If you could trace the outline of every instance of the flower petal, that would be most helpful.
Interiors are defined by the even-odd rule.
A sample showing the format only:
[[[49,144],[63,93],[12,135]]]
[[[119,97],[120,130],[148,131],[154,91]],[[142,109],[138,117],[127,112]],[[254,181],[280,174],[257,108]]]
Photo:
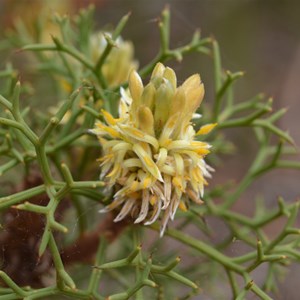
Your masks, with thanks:
[[[133,199],[128,199],[123,206],[120,212],[116,217],[114,220],[114,222],[118,222],[124,219],[130,212],[132,208],[135,203],[135,200]]]
[[[147,190],[143,190],[143,196],[141,208],[138,218],[136,219],[134,223],[139,223],[143,221],[147,217],[149,204],[149,191]]]
[[[147,170],[150,173],[158,180],[163,182],[163,179],[159,170],[157,166],[152,159],[142,147],[140,144],[136,144],[134,145],[132,150],[135,152],[142,162],[144,166]]]
[[[152,214],[149,220],[150,221],[148,221],[143,224],[147,225],[150,225],[156,221],[161,211],[161,201],[158,199],[155,204],[153,210]]]
[[[128,82],[129,86],[130,93],[134,103],[137,105],[136,107],[138,107],[139,101],[140,103],[140,98],[142,94],[143,90],[143,84],[141,79],[137,72],[134,70],[130,73]]]
[[[196,135],[204,135],[210,133],[217,125],[217,123],[210,123],[212,124],[207,124],[203,126],[197,131]]]

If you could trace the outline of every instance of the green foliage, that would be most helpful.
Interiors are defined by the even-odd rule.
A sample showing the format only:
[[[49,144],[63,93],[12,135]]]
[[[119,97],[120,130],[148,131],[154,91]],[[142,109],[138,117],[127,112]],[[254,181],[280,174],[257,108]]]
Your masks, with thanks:
[[[271,299],[270,293],[276,292],[277,278],[291,262],[300,260],[299,239],[300,229],[295,225],[300,203],[287,203],[282,199],[278,199],[278,208],[268,209],[263,206],[263,199],[259,199],[253,218],[236,211],[233,207],[252,183],[265,173],[277,168],[287,168],[300,169],[300,162],[284,159],[285,155],[296,152],[289,134],[277,127],[276,123],[285,112],[285,108],[272,112],[272,99],[267,99],[260,94],[248,100],[237,103],[234,97],[234,84],[243,76],[242,72],[231,73],[223,71],[218,43],[212,38],[202,38],[197,31],[188,44],[175,49],[170,49],[170,15],[168,9],[164,10],[159,25],[161,45],[157,55],[150,63],[140,69],[139,74],[144,78],[151,73],[156,63],[174,59],[181,61],[186,54],[196,52],[212,60],[214,72],[214,101],[211,107],[206,105],[202,109],[203,118],[195,125],[218,122],[218,126],[208,137],[213,146],[212,165],[225,158],[222,154],[231,150],[231,145],[225,134],[227,128],[250,128],[253,134],[251,138],[256,141],[256,152],[251,164],[241,180],[235,184],[225,182],[220,186],[207,186],[203,206],[191,206],[187,212],[177,213],[178,222],[171,225],[161,240],[155,232],[160,228],[155,224],[150,227],[121,224],[126,230],[120,235],[115,233],[116,240],[112,244],[104,226],[98,233],[98,247],[93,264],[88,265],[87,275],[81,279],[76,269],[66,265],[62,250],[96,228],[99,222],[112,222],[94,212],[113,197],[105,191],[104,183],[98,180],[98,167],[96,161],[99,155],[99,143],[87,132],[102,115],[99,111],[99,103],[112,113],[116,114],[120,87],[127,87],[127,81],[117,86],[109,87],[103,72],[103,68],[129,17],[123,17],[111,35],[105,35],[107,46],[96,62],[90,58],[90,40],[93,30],[93,8],[88,8],[71,20],[66,17],[55,16],[53,20],[59,30],[59,36],[53,36],[51,44],[37,43],[20,21],[17,26],[18,32],[9,36],[10,42],[22,47],[20,55],[25,55],[32,65],[30,69],[39,74],[46,74],[50,87],[45,93],[51,93],[51,99],[67,99],[55,106],[55,114],[43,109],[36,111],[29,106],[24,107],[21,95],[30,95],[31,88],[26,82],[21,85],[17,78],[17,71],[10,65],[0,72],[1,84],[0,151],[1,157],[0,176],[15,176],[20,182],[31,174],[32,169],[37,169],[42,183],[13,192],[1,192],[0,207],[3,217],[9,208],[41,215],[45,220],[39,243],[37,258],[42,259],[46,253],[50,253],[54,265],[55,275],[45,287],[36,288],[16,284],[4,271],[0,271],[0,277],[4,284],[0,289],[0,299],[41,299],[67,297],[75,299],[191,299],[202,291],[210,294],[210,285],[220,287],[221,282],[230,288],[234,299],[244,299],[248,293],[252,292],[262,299]],[[204,220],[211,217],[219,220],[227,230],[226,237],[217,243],[213,240],[213,231]],[[64,202],[69,203],[67,209],[75,215],[76,223],[57,216],[57,212],[66,215],[66,211],[60,212],[59,205]],[[263,280],[256,284],[253,274],[262,264],[268,268]],[[269,236],[264,229],[279,220],[283,224],[275,236]],[[236,240],[246,245],[246,253],[231,253],[230,249]],[[45,206],[31,199],[45,195],[48,200]],[[80,262],[79,273],[84,271],[84,257]],[[66,96],[70,92],[62,87],[65,82],[73,92]],[[2,220],[1,230],[6,230],[6,223]],[[179,254],[186,263],[181,264]],[[192,265],[187,264],[191,256]],[[44,28],[39,28],[38,32],[43,32]],[[32,85],[40,83],[37,79]],[[9,181],[16,186],[14,180]]]

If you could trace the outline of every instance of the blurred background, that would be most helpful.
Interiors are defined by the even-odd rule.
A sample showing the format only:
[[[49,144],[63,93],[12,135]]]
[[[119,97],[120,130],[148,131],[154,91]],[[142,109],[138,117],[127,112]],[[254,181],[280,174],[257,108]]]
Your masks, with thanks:
[[[156,24],[164,5],[170,5],[171,15],[171,46],[176,47],[182,45],[189,41],[194,31],[200,27],[203,36],[214,36],[220,45],[224,68],[233,71],[245,71],[245,77],[237,83],[236,101],[243,101],[261,92],[274,98],[274,110],[283,107],[289,108],[286,114],[280,121],[280,128],[289,131],[298,147],[300,143],[299,117],[300,109],[300,17],[300,2],[291,0],[180,0],[167,1],[161,0],[100,0],[96,1],[72,0],[58,1],[54,0],[0,0],[1,37],[5,35],[6,29],[12,26],[13,20],[17,17],[30,21],[41,9],[71,14],[93,2],[96,7],[96,23],[99,27],[115,25],[123,15],[131,12],[130,20],[122,35],[126,39],[132,40],[135,46],[136,57],[141,67],[151,60],[159,49],[159,34]],[[267,205],[271,207],[276,203],[278,196],[283,196],[287,202],[299,199],[299,172],[288,170],[277,170],[259,179],[249,192],[244,194],[236,209],[251,214],[250,204],[257,194],[263,195]],[[236,148],[236,154],[225,159],[223,164],[217,167],[212,184],[219,183],[230,178],[238,181],[249,166],[256,145],[252,140],[252,135],[247,136],[247,132],[227,132]],[[194,73],[200,73],[206,88],[205,104],[213,102],[212,83],[212,67],[211,60],[203,55],[194,54],[184,58],[182,63],[173,62],[169,63],[176,71],[179,77],[179,81]],[[281,283],[278,299],[299,299],[298,291],[299,266],[293,266],[285,281]],[[3,67],[7,61],[14,60],[16,54],[7,53],[1,57],[0,66]],[[277,228],[270,228],[270,234],[275,233]]]

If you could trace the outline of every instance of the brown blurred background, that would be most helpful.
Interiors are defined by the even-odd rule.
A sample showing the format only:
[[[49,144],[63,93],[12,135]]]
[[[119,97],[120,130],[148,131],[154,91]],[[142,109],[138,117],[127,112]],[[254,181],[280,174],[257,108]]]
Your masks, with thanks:
[[[236,97],[238,101],[243,101],[260,92],[264,92],[266,95],[274,97],[274,108],[289,107],[288,113],[280,120],[280,127],[290,132],[297,145],[300,145],[299,115],[300,107],[300,2],[296,0],[177,0],[170,1],[158,0],[105,0],[91,1],[77,0],[73,1],[2,0],[0,6],[1,28],[9,26],[13,16],[30,17],[24,13],[24,8],[29,6],[32,14],[39,6],[45,6],[49,11],[58,9],[62,12],[72,13],[80,7],[84,7],[93,2],[96,7],[96,22],[99,27],[109,24],[116,24],[122,16],[130,11],[132,13],[128,24],[123,33],[123,37],[134,42],[136,50],[136,56],[141,66],[150,61],[157,52],[159,44],[159,35],[155,21],[166,4],[170,5],[172,19],[171,34],[171,45],[175,47],[188,42],[195,29],[200,28],[203,36],[214,36],[220,43],[223,64],[224,68],[233,71],[243,70],[247,75],[237,85]],[[276,202],[278,196],[283,196],[286,201],[295,201],[300,196],[299,187],[300,176],[299,172],[288,170],[277,170],[258,180],[251,189],[243,197],[244,203],[252,202],[256,194],[262,194],[268,206],[273,206]],[[214,177],[215,182],[221,182],[229,177],[238,181],[248,167],[253,155],[252,150],[256,148],[252,141],[252,136],[244,132],[234,132],[229,135],[237,149],[236,155],[226,160],[226,163],[219,167]],[[206,103],[212,102],[212,68],[210,59],[202,55],[193,54],[185,58],[181,64],[171,63],[182,81],[187,75],[197,72],[201,73],[207,92]],[[300,270],[299,266],[293,266],[287,278],[281,285],[279,299],[295,300],[299,299],[298,290],[298,279],[300,275]],[[7,55],[0,63],[1,68],[11,56]],[[244,204],[236,209],[248,211],[248,206]],[[3,29],[0,35],[4,33]]]

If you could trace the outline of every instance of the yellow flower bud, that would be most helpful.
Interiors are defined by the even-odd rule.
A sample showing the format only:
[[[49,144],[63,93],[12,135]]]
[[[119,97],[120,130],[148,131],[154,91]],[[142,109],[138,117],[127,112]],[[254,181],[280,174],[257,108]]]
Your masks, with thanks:
[[[194,89],[198,87],[201,83],[201,79],[199,74],[195,74],[186,79],[182,85],[182,87],[186,90],[187,94],[189,91]]]
[[[153,84],[153,83],[150,82],[144,89],[141,98],[141,104],[142,104],[150,108],[150,110],[153,110],[155,100],[155,96],[156,90]]]
[[[151,80],[156,77],[163,77],[164,72],[165,70],[165,66],[161,63],[157,63],[152,72],[151,79]]]
[[[138,118],[139,128],[150,135],[154,136],[154,120],[152,112],[147,106],[140,106],[138,110]]]
[[[143,84],[141,79],[137,72],[134,70],[130,72],[129,79],[129,88],[133,102],[139,102],[143,91]]]
[[[143,92],[143,84],[141,79],[137,72],[134,70],[131,73],[130,72],[128,84],[129,82],[129,88],[132,99],[131,111],[131,115],[134,121],[136,120],[136,116],[137,110],[140,105],[141,100],[141,96]]]
[[[155,130],[158,134],[160,133],[169,117],[170,108],[173,96],[173,92],[171,88],[165,84],[162,84],[159,88],[156,93],[155,103],[154,122],[154,126]]]
[[[163,77],[169,81],[174,91],[176,90],[177,84],[177,78],[175,73],[174,70],[168,67],[167,67],[164,72]]]
[[[193,114],[197,109],[200,105],[204,96],[204,88],[203,84],[201,84],[193,89],[188,90],[186,93],[186,99],[187,103],[186,108],[188,109],[188,113]]]

